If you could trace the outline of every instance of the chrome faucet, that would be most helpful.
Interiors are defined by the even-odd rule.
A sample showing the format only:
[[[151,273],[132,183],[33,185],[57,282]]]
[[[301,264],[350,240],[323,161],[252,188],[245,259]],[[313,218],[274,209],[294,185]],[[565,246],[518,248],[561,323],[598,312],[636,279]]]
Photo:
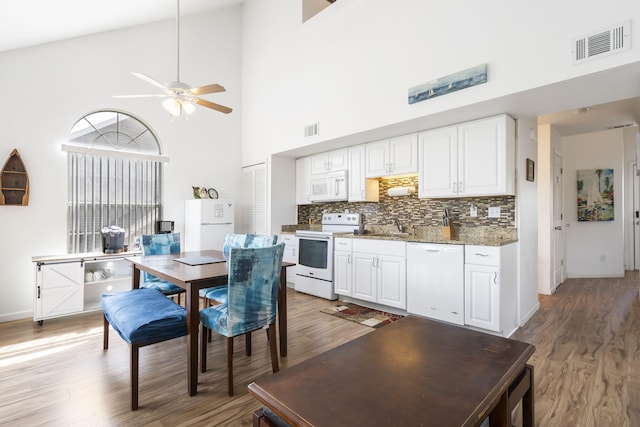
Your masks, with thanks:
[[[402,225],[400,223],[397,219],[394,219],[393,222],[396,226],[398,230],[398,232],[402,233],[403,231]]]

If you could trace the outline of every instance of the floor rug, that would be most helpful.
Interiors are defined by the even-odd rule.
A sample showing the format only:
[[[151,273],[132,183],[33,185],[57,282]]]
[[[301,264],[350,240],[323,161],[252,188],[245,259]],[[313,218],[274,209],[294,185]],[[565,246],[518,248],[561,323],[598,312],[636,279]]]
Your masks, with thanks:
[[[377,328],[386,325],[403,317],[403,316],[369,308],[350,303],[340,302],[332,306],[320,310],[321,312],[332,315],[367,326],[374,328]]]

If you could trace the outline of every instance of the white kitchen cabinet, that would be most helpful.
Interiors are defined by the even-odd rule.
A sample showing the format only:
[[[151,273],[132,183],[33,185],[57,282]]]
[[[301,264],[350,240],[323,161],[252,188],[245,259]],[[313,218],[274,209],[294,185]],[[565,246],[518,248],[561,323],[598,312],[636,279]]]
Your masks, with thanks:
[[[352,246],[352,291],[350,296],[354,298],[377,303],[388,306],[402,309],[406,309],[406,242],[363,239],[353,239]]]
[[[311,204],[310,197],[310,165],[311,157],[304,157],[302,158],[296,159],[296,204],[299,205]]]
[[[293,234],[280,234],[278,242],[280,243],[284,243],[285,247],[283,255],[283,262],[290,262],[296,264],[298,263],[298,237]],[[287,287],[295,288],[296,269],[296,265],[287,267]]]
[[[352,242],[352,238],[334,238],[334,292],[339,295],[352,296]]]
[[[348,202],[379,202],[379,182],[375,179],[369,179],[365,177],[366,159],[366,149],[365,145],[358,145],[348,149]]]
[[[310,166],[311,174],[316,174],[343,170],[347,170],[348,157],[348,153],[347,149],[340,149],[321,153],[311,156],[310,161]]]
[[[515,121],[506,114],[423,132],[419,134],[420,159],[419,166],[419,197],[424,198],[463,197],[501,195],[513,195],[515,190]]]
[[[407,174],[414,174],[418,172],[418,139],[417,134],[411,134],[385,140],[366,144],[366,178],[378,178],[388,176]]]
[[[460,325],[464,324],[464,245],[421,243],[407,243],[407,312]]]
[[[41,323],[46,319],[100,309],[101,297],[102,293],[119,292],[131,289],[132,284],[131,275],[131,263],[126,260],[127,256],[139,255],[139,251],[125,254],[107,255],[99,253],[87,254],[64,255],[59,257],[33,257],[35,282],[34,303],[34,320]]]
[[[471,326],[494,332],[506,337],[510,336],[518,328],[516,309],[516,244],[511,244],[503,246],[485,246],[465,245],[465,324]]]

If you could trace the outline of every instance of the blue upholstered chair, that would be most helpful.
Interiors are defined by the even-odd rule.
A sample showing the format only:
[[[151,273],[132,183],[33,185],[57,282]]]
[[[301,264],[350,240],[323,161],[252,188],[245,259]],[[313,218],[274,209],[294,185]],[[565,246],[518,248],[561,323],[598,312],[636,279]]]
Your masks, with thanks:
[[[247,234],[242,234],[226,233],[223,249],[223,254],[225,259],[229,260],[229,252],[231,247],[248,248],[254,248],[272,246],[277,243],[278,236],[276,235],[269,236],[265,235]],[[201,289],[199,295],[209,301],[215,302],[219,304],[223,304],[227,302],[227,285]]]
[[[104,316],[103,347],[107,351],[109,340],[109,324],[130,345],[131,410],[138,409],[138,392],[139,348],[148,345],[187,335],[186,309],[165,296],[156,289],[135,289],[130,291],[102,295],[101,304]]]
[[[275,329],[276,309],[282,259],[285,244],[261,248],[239,248],[231,247],[228,263],[229,268],[228,283],[228,299],[226,303],[206,308],[200,311],[200,321],[202,325],[201,342],[201,372],[206,372],[207,331],[211,330],[228,338],[227,339],[228,394],[233,396],[233,337],[245,334],[258,329],[267,329],[273,373],[279,371]]]
[[[177,254],[181,252],[180,243],[180,233],[164,233],[166,234],[142,235],[142,256]],[[178,303],[180,303],[180,294],[184,293],[185,289],[143,271],[143,280],[140,286],[142,288],[147,288],[156,289],[166,296],[177,296]]]

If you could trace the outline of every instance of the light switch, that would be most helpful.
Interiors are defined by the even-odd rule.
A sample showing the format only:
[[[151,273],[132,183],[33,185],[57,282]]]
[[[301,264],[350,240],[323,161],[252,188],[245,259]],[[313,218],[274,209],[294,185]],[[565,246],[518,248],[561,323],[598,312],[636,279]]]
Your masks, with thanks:
[[[499,206],[497,207],[489,207],[488,210],[488,217],[491,218],[499,218],[501,215],[500,210],[501,212],[501,210]]]

